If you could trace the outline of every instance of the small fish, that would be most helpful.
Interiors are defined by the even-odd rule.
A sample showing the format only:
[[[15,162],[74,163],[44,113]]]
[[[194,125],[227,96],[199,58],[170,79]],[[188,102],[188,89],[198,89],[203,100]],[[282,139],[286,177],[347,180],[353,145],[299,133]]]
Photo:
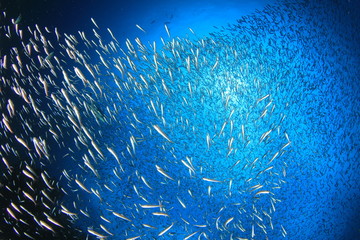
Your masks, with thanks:
[[[83,185],[84,184],[79,181],[80,180],[75,179],[75,181],[80,188],[89,193],[91,193],[91,191],[90,191]]]
[[[34,181],[35,181],[35,177],[29,172],[25,170],[22,170],[23,174],[28,177]]]
[[[112,32],[108,27],[107,30],[111,36],[113,40],[115,40],[117,43],[117,40]]]
[[[184,208],[186,208],[186,206],[182,200],[178,197],[177,198],[179,202],[182,206]]]
[[[22,213],[21,211],[17,206],[17,205],[11,202],[11,205],[17,212]]]
[[[8,132],[14,133],[7,118],[3,115],[3,117],[2,121],[7,129],[10,131]]]
[[[286,237],[287,233],[285,229],[282,225],[280,225],[282,230],[282,233],[283,237]]]
[[[209,182],[213,182],[220,183],[223,181],[208,178],[203,177],[202,180]]]
[[[207,145],[207,149],[209,150],[211,145],[211,139],[209,133],[207,133],[206,138]]]
[[[255,193],[254,197],[261,194],[269,194],[272,192],[265,190],[261,191],[260,191],[256,193]]]
[[[25,196],[29,199],[35,204],[36,204],[35,199],[28,193],[24,191],[22,191]]]
[[[24,139],[23,141],[23,139],[16,136],[15,135],[16,140],[20,143],[29,151],[30,151],[30,149],[28,145],[25,141]]]
[[[148,188],[152,189],[152,188],[143,176],[141,176],[141,179]]]
[[[163,235],[173,227],[174,223],[173,223],[168,227],[166,228],[158,234],[158,236],[162,236]]]
[[[273,156],[269,162],[266,164],[268,165],[272,162],[273,162],[274,159],[278,156],[279,152],[278,150]]]
[[[137,24],[135,26],[139,29],[145,33],[147,32],[142,28],[142,27]]]
[[[89,84],[89,82],[85,77],[84,75],[79,68],[75,67],[74,66],[74,70],[77,77],[81,79],[85,87],[87,84]]]
[[[166,213],[162,212],[153,212],[152,215],[157,216],[161,216],[168,217],[170,216]]]
[[[225,229],[226,228],[228,224],[232,221],[233,221],[234,217],[232,217],[227,220],[226,221],[224,224]]]
[[[42,226],[51,231],[55,233],[55,232],[51,226],[45,222],[41,220],[40,221],[41,226]]]
[[[111,221],[107,219],[103,216],[100,216],[101,219],[109,223],[111,223]]]
[[[189,170],[195,174],[195,169],[186,162],[183,160],[180,161],[189,169]]]
[[[190,238],[195,235],[195,234],[199,232],[200,231],[195,231],[197,232],[194,232],[188,235],[183,239],[186,240]]]
[[[156,229],[157,228],[148,224],[142,224],[144,227]]]
[[[112,236],[115,235],[111,233],[106,227],[101,224],[100,223],[100,228],[110,235]]]
[[[170,39],[170,33],[168,28],[166,24],[164,26],[168,36]]]
[[[258,99],[257,102],[258,103],[264,100],[270,96],[270,94],[268,94],[263,97]]]
[[[104,156],[102,152],[98,146],[95,142],[96,141],[91,141],[91,143],[94,148],[103,159],[104,157]]]
[[[93,235],[99,238],[103,238],[101,239],[107,238],[107,236],[101,234],[93,230],[89,229],[88,228],[88,232]]]
[[[172,179],[170,180],[175,180],[167,174],[162,168],[157,165],[155,165],[158,172],[167,178]]]
[[[219,62],[219,58],[217,58],[215,63],[211,70],[212,71],[214,71],[217,66],[218,66]]]
[[[84,210],[80,209],[80,212],[85,216],[89,218],[90,218],[90,217],[89,213],[85,212]]]
[[[153,128],[161,135],[167,140],[172,143],[173,143],[170,139],[162,130],[158,125],[153,125]]]
[[[270,130],[262,134],[262,136],[260,138],[259,143],[260,143],[271,133],[272,129],[270,129]]]
[[[122,214],[116,212],[112,212],[114,215],[124,220],[131,222],[131,220],[130,219],[126,217]]]
[[[291,142],[287,142],[286,144],[282,146],[281,150],[282,150],[291,144]]]
[[[226,125],[227,125],[227,121],[226,120],[223,124],[221,129],[219,133],[219,136],[221,136],[224,130]]]
[[[252,192],[257,190],[263,187],[263,185],[258,184],[256,185],[255,185],[249,188],[249,192]]]
[[[6,209],[10,216],[16,220],[19,220],[17,218],[10,208],[8,208]]]
[[[156,208],[160,208],[163,206],[161,205],[144,205],[140,204],[140,207],[147,209]]]
[[[99,27],[93,18],[91,18],[92,23],[96,26],[96,28],[100,29],[99,28]]]
[[[202,228],[206,228],[208,226],[206,225],[194,225],[194,226]]]
[[[43,173],[41,173],[41,176],[43,180],[49,189],[53,189],[53,188],[50,183],[45,174]]]
[[[60,226],[58,227],[64,228],[62,225],[49,216],[47,216],[47,220],[55,225]]]

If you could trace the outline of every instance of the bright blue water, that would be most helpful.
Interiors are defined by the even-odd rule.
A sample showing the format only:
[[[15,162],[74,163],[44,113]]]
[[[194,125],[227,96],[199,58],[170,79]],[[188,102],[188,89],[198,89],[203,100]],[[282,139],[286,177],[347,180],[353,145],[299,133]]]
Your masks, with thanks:
[[[125,173],[120,173],[121,181],[111,172],[115,165],[110,164],[98,170],[107,176],[103,183],[115,182],[116,194],[103,192],[102,196],[111,205],[113,210],[131,218],[134,225],[115,217],[99,204],[101,214],[117,224],[107,224],[111,232],[130,237],[145,234],[146,239],[157,238],[158,232],[175,223],[164,239],[182,239],[188,234],[199,230],[204,232],[212,239],[235,237],[251,238],[251,226],[255,225],[255,239],[265,239],[264,234],[254,219],[245,214],[253,211],[253,205],[259,211],[272,211],[269,195],[254,201],[251,194],[245,191],[255,184],[263,184],[274,193],[276,211],[272,213],[273,231],[267,218],[262,212],[258,213],[264,220],[269,239],[281,239],[281,224],[285,228],[290,239],[357,239],[360,233],[358,216],[359,184],[358,163],[359,115],[359,56],[356,14],[347,4],[313,4],[279,4],[242,18],[236,24],[210,35],[215,44],[207,43],[207,47],[201,47],[200,55],[208,59],[209,64],[196,70],[193,65],[189,74],[185,62],[166,63],[155,83],[150,83],[147,90],[143,85],[143,92],[124,91],[122,101],[113,96],[111,101],[120,106],[124,106],[118,116],[119,122],[110,130],[105,128],[103,141],[114,145],[117,152],[125,152],[122,160]],[[160,200],[166,207],[171,218],[155,217],[149,214],[155,210],[140,209],[138,204],[158,204]],[[139,70],[133,76],[155,74],[153,62],[140,61],[136,63]],[[138,139],[135,156],[131,156],[125,149],[131,135]],[[160,125],[174,143],[169,143],[150,127],[155,124]],[[191,159],[197,174],[189,174],[188,170],[179,160]],[[266,165],[274,155],[287,142],[285,132],[290,137],[291,145],[280,152],[271,165]],[[150,99],[154,102],[158,116],[163,104],[165,125],[151,108]],[[183,40],[182,59],[191,56],[190,47]],[[156,171],[155,164],[164,169],[175,181],[165,178]],[[259,144],[260,135],[271,129],[270,138]],[[235,152],[228,155],[228,142],[231,137],[235,139],[233,145]],[[209,183],[201,180],[202,176],[217,179],[224,183]],[[267,104],[269,113],[274,106],[273,112],[260,119],[261,114]],[[256,179],[257,174],[269,166],[275,167]],[[168,97],[162,85],[163,79],[172,93]],[[145,223],[155,226],[157,230],[145,229],[140,223]],[[261,160],[252,168],[247,167],[257,156]],[[171,81],[166,69],[171,67],[175,81]],[[256,100],[267,94],[271,96],[256,105]],[[137,123],[131,115],[133,110],[143,124]],[[234,216],[234,221],[224,228],[224,221]],[[212,141],[209,150],[206,141],[207,134],[211,135]],[[139,177],[147,179],[152,189],[147,188]],[[147,203],[136,194],[134,187],[147,199]],[[210,70],[219,57],[219,64],[215,71]],[[180,205],[177,196],[186,204],[186,210]],[[222,135],[218,135],[224,122],[227,122]],[[216,230],[216,220],[219,216],[220,230]],[[207,225],[206,229],[197,228],[194,224]],[[191,96],[188,85],[189,81],[194,89]],[[137,130],[129,126],[129,121],[138,126]],[[227,95],[230,99],[228,107],[224,107]],[[238,227],[241,223],[246,232],[242,233]],[[241,124],[246,130],[243,138]],[[210,197],[208,193],[208,186],[212,187]],[[172,57],[170,51],[165,49],[166,54]],[[234,58],[233,51],[237,51],[238,57]],[[229,192],[230,179],[233,186]],[[229,125],[233,119],[233,130]],[[186,225],[182,218],[191,223]],[[189,188],[194,197],[189,196]],[[231,168],[239,160],[239,164]]]
[[[134,60],[138,71],[128,70],[136,80],[144,76],[148,84],[138,80],[137,90],[118,87],[109,74],[103,74],[99,82],[108,86],[103,88],[108,98],[99,97],[96,104],[106,119],[112,118],[106,110],[107,105],[115,117],[108,123],[83,120],[94,134],[98,144],[106,156],[106,161],[98,160],[96,167],[101,178],[96,178],[88,169],[85,173],[77,164],[82,164],[83,151],[62,159],[65,163],[53,169],[53,176],[59,176],[63,168],[81,180],[88,188],[99,189],[102,200],[79,189],[80,199],[71,194],[63,198],[63,204],[75,211],[72,201],[76,202],[77,207],[88,212],[92,218],[81,216],[74,224],[86,231],[90,226],[105,235],[98,224],[103,225],[116,236],[112,239],[123,239],[141,235],[143,239],[183,239],[186,235],[198,231],[193,240],[203,232],[211,239],[250,238],[253,224],[256,239],[282,239],[281,225],[285,228],[289,239],[360,239],[359,200],[359,106],[359,16],[354,3],[286,3],[273,4],[252,14],[247,14],[223,29],[219,27],[208,37],[191,35],[191,42],[180,40],[182,48],[178,48],[181,60],[177,59],[168,48],[157,41],[157,52],[163,51],[168,59],[158,55],[159,69],[157,74],[153,60]],[[142,209],[139,204],[157,205],[161,203],[170,217],[155,216],[150,213],[160,209]],[[113,71],[121,85],[125,81],[133,88],[135,84],[113,67],[107,70],[102,67],[102,73]],[[260,190],[272,191],[255,198],[250,188],[257,184],[265,185]],[[175,31],[170,39],[163,33],[164,41],[171,41],[181,25],[181,21],[174,21],[168,26]],[[168,142],[152,126],[158,124],[173,142]],[[122,166],[106,151],[109,146],[117,152]],[[113,215],[112,211],[119,212],[133,221],[128,222]],[[192,160],[195,175],[180,160],[187,161]],[[199,47],[199,68],[195,67],[194,52]],[[90,48],[91,64],[101,61]],[[161,167],[173,180],[166,178],[157,171],[155,165]],[[173,227],[160,238],[158,234],[173,223]],[[137,141],[134,152],[129,139],[133,136]],[[222,183],[206,182],[202,178],[217,179]],[[187,70],[186,60],[191,59],[191,72]],[[139,35],[137,30],[128,36],[135,46],[132,36]],[[165,15],[158,21],[163,22],[173,17]],[[260,142],[261,136],[270,130],[269,136]],[[142,40],[154,40],[153,36],[144,35]],[[257,223],[266,225],[266,235]],[[60,182],[65,187],[68,181],[63,177]],[[156,229],[144,227],[143,223],[153,225]],[[105,216],[112,223],[107,223],[99,217]],[[79,188],[72,180],[70,188]],[[289,137],[291,144],[283,149]],[[108,61],[121,55],[108,56]],[[233,140],[231,153],[228,142]],[[224,226],[232,216],[234,221]],[[143,177],[152,188],[145,186]],[[208,225],[204,229],[194,225]],[[114,191],[105,189],[104,183]],[[267,99],[258,100],[268,94]],[[211,139],[208,147],[207,136]],[[263,211],[271,215],[271,220]],[[120,43],[125,50],[127,45]],[[185,209],[179,199],[185,204]]]

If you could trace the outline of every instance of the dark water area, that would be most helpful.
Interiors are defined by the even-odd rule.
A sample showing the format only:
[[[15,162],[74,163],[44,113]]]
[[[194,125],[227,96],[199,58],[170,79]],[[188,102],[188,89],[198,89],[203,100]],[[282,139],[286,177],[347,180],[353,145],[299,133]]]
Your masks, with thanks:
[[[255,1],[250,4],[240,1],[214,1],[126,1],[1,1],[0,55],[1,95],[0,168],[2,174],[0,181],[0,239],[190,239],[360,239],[360,163],[360,97],[360,3],[355,1]]]

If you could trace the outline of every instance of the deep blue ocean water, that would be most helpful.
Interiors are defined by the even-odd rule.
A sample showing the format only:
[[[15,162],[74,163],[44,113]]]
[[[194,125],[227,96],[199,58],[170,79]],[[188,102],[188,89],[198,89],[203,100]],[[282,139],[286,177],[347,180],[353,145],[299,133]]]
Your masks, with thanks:
[[[56,232],[69,232],[75,229],[80,238],[96,239],[89,229],[113,239],[128,239],[139,236],[139,239],[183,239],[194,233],[189,239],[360,239],[359,201],[360,202],[359,150],[360,66],[359,4],[353,1],[261,1],[249,5],[235,1],[100,3],[90,2],[3,4],[2,7],[15,19],[21,11],[20,27],[24,29],[37,23],[42,30],[47,25],[52,33],[45,36],[56,45],[51,48],[60,63],[49,57],[56,68],[57,78],[44,68],[32,69],[27,78],[17,75],[14,69],[5,69],[2,63],[2,77],[13,79],[6,85],[2,79],[2,115],[9,119],[8,99],[14,99],[20,118],[10,118],[15,134],[30,143],[35,135],[47,141],[50,160],[38,159],[32,144],[30,154],[16,140],[2,121],[1,144],[23,151],[18,156],[2,148],[1,156],[7,158],[14,169],[24,169],[25,162],[37,171],[46,171],[59,189],[52,213],[56,216],[69,217],[61,212],[61,205],[77,215],[64,229],[52,225]],[[9,171],[4,163],[1,189],[4,201],[1,202],[2,239],[17,239],[11,226],[27,228],[9,215],[10,202],[4,198],[4,189],[11,185],[9,176],[22,176],[21,171]],[[59,107],[50,96],[46,96],[42,85],[33,85],[26,82],[19,84],[35,98],[37,107],[45,114],[34,114],[32,106],[16,96],[12,88],[14,77],[19,79],[39,79],[41,76],[49,81],[49,91],[57,95],[64,107]],[[66,41],[57,42],[52,29],[57,27],[63,39],[75,34],[74,53],[80,60],[71,59],[61,47]],[[62,95],[61,88],[69,92],[70,100],[80,109],[81,122],[91,137],[81,128],[72,126],[80,123],[72,107]],[[37,197],[36,201],[45,202],[37,190],[46,189],[40,177],[29,185],[34,186],[33,195]],[[29,178],[16,177],[19,181],[11,187],[31,192],[26,184]],[[113,40],[107,30],[110,27],[118,42],[117,52],[104,46]],[[11,202],[28,205],[29,197],[11,195]],[[90,88],[77,76],[75,68],[80,70],[92,84]],[[39,206],[29,204],[38,219],[45,219]],[[69,73],[70,80],[78,91],[65,83],[62,69]],[[60,141],[57,143],[48,131],[47,125],[58,133]],[[62,236],[42,228],[50,237],[61,239]],[[83,31],[91,43],[84,42],[77,31]],[[96,169],[94,172],[83,162],[87,158]],[[137,36],[146,47],[146,50],[141,49],[135,39]],[[40,127],[30,132],[24,124]],[[93,78],[85,63],[89,64],[97,78]],[[89,193],[80,187],[75,180],[84,184]],[[97,29],[89,18],[93,17],[100,29]],[[10,55],[3,46],[1,56]],[[101,41],[94,35],[92,28],[101,36]],[[134,25],[139,24],[146,32],[146,34]],[[22,105],[31,112],[20,111]],[[169,37],[164,26],[165,23],[170,31]],[[117,152],[118,161],[110,151]],[[36,226],[37,221],[27,220]],[[39,119],[51,119],[38,123]],[[11,61],[18,64],[14,56]]]

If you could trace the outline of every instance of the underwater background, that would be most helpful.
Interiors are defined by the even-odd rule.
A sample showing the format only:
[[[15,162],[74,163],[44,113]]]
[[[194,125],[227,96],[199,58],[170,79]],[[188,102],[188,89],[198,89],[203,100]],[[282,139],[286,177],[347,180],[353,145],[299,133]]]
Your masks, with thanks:
[[[1,3],[0,32],[1,122],[0,239],[284,239],[360,239],[360,47],[360,1],[217,1],[2,1]]]

